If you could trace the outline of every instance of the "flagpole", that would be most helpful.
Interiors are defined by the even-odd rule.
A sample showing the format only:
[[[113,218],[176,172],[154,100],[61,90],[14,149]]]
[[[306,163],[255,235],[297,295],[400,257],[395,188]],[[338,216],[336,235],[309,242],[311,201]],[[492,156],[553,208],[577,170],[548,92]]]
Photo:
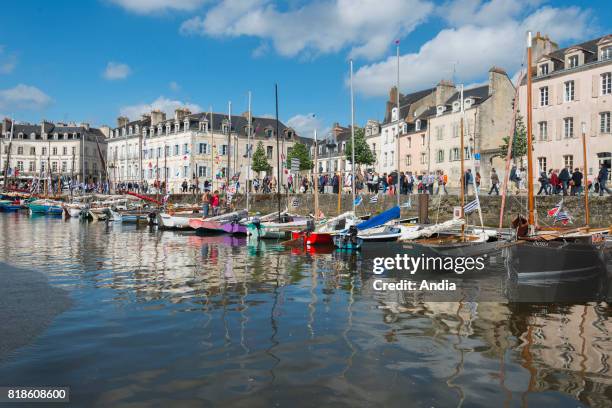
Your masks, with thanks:
[[[397,160],[396,164],[397,168],[396,173],[397,182],[396,187],[397,205],[400,206],[400,176],[399,172],[400,160],[400,93],[399,89],[400,77],[400,55],[399,40],[396,41],[397,64],[396,93],[397,115]]]
[[[354,105],[353,77],[353,61],[351,58],[350,63],[350,86],[351,108],[351,145],[352,149],[351,156],[352,187],[352,209],[355,214],[355,144]]]
[[[225,191],[227,196],[229,190],[230,178],[231,156],[231,100],[228,103],[228,135],[227,142],[228,140],[227,157],[227,161],[226,182]]]
[[[278,107],[278,86],[279,85],[275,84],[275,97],[276,119],[276,127],[277,149],[277,189],[278,211],[279,222],[280,221],[281,207],[281,199],[280,180],[281,176],[280,169],[280,160],[279,137],[279,130]]]
[[[460,170],[461,174],[460,199],[460,203],[461,209],[460,213],[462,218],[464,222],[461,226],[461,237],[463,242],[465,235],[465,213],[464,209],[465,205],[465,181],[464,158],[464,123],[463,112],[464,108],[463,103],[463,84],[460,91],[461,105],[462,115],[460,121]]]
[[[248,119],[247,148],[248,164],[247,171],[245,179],[246,197],[246,210],[248,216],[249,208],[249,201],[250,195],[249,191],[250,189],[249,183],[251,170],[251,144],[252,122],[251,99],[251,90],[248,93]]]
[[[315,127],[314,132],[314,162],[315,162],[313,174],[314,174],[314,197],[315,217],[315,221],[318,220],[319,212],[319,208],[318,185],[317,163],[318,161],[317,130]]]
[[[13,135],[14,129],[14,119],[15,118],[11,117],[11,129],[9,143],[7,149],[7,157],[5,166],[4,177],[3,183],[4,191],[8,191],[8,172],[10,160],[10,154],[12,146]]]
[[[587,153],[586,136],[586,125],[583,121],[581,125],[582,129],[583,158],[584,188],[585,219],[586,227],[589,228],[590,220],[589,205],[589,201],[588,194],[589,196],[588,181]]]
[[[210,115],[210,121],[208,129],[210,133],[211,139],[210,149],[211,165],[211,192],[215,192],[214,185],[215,176],[214,169],[214,146],[213,123],[213,117],[212,106],[209,107]]]

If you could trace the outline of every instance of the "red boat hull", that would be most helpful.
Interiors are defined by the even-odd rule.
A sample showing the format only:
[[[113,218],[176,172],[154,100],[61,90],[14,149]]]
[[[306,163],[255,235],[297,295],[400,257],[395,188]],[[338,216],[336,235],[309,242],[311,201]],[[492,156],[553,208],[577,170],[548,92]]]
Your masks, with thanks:
[[[332,235],[328,233],[318,233],[314,232],[310,233],[298,232],[292,232],[292,239],[303,238],[305,246],[333,246],[333,242]]]
[[[213,221],[209,221],[202,219],[195,218],[189,220],[189,226],[194,229],[198,232],[203,233],[224,233],[224,231],[221,224],[217,222]]]

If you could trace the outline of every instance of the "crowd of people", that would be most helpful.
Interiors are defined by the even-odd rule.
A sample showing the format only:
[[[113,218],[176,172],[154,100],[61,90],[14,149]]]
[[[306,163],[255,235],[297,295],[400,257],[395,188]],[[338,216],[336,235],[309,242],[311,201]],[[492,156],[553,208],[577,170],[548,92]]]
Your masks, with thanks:
[[[566,167],[560,170],[552,169],[547,172],[540,172],[538,180],[540,187],[537,195],[553,195],[562,194],[565,196],[570,195],[574,196],[583,194],[585,190],[589,193],[594,192],[602,196],[605,193],[612,194],[610,190],[607,186],[609,172],[608,167],[602,164],[597,175],[591,180],[586,179],[583,173],[579,168],[574,168]]]

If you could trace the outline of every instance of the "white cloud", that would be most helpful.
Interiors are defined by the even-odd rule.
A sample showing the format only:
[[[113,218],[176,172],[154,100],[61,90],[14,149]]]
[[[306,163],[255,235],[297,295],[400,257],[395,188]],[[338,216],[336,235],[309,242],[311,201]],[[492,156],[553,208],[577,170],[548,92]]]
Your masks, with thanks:
[[[105,70],[103,73],[103,77],[108,80],[118,80],[127,78],[131,71],[130,67],[126,64],[110,61],[107,65]]]
[[[261,38],[265,42],[269,41],[276,51],[283,56],[292,57],[297,55],[308,56],[336,52],[346,47],[350,47],[350,54],[354,57],[377,58],[384,54],[390,47],[395,39],[407,35],[433,11],[433,4],[426,0],[386,0],[383,5],[379,0],[317,0],[308,4],[282,11],[277,8],[276,3],[270,0],[224,0],[208,10],[204,16],[191,18],[182,24],[181,29],[182,34],[196,34],[214,37],[230,37],[251,36]],[[253,52],[257,55],[262,52],[261,45]]]
[[[505,9],[509,14],[510,18],[499,15],[496,10],[479,1],[465,0],[462,4],[478,3],[474,17],[475,23],[443,29],[433,38],[422,45],[418,52],[405,54],[400,57],[400,88],[405,91],[414,91],[433,86],[442,79],[452,79],[454,63],[457,81],[466,83],[480,82],[493,65],[501,67],[511,75],[519,69],[524,58],[525,33],[529,30],[539,31],[558,42],[583,39],[590,34],[590,12],[576,7],[561,8],[543,7],[534,11],[524,19],[512,15],[508,5]],[[367,96],[383,96],[388,94],[389,88],[395,84],[396,68],[396,57],[390,57],[382,61],[360,67],[354,75],[355,90]],[[453,20],[457,23],[463,22],[462,17],[456,15]],[[492,0],[499,7],[508,2]],[[445,6],[453,7],[454,3]]]
[[[0,44],[0,74],[8,74],[12,72],[15,68],[17,64],[17,59],[16,55],[7,53],[5,51],[5,46]]]
[[[196,104],[183,102],[178,100],[172,100],[162,96],[159,96],[156,100],[149,104],[141,104],[126,106],[120,108],[120,113],[122,116],[126,116],[132,120],[138,119],[143,113],[149,113],[153,110],[159,110],[164,112],[168,115],[174,115],[174,110],[180,107],[186,107],[193,113],[202,111],[201,107]]]
[[[51,103],[52,99],[42,91],[36,87],[23,84],[18,84],[17,86],[8,89],[0,90],[0,108],[8,110],[21,109],[27,109],[34,110],[43,108],[47,106]]]
[[[131,12],[138,14],[149,14],[167,11],[193,11],[207,1],[205,0],[109,0],[113,3]]]
[[[329,129],[324,127],[322,122],[312,113],[304,114],[298,114],[294,116],[287,120],[287,125],[295,130],[299,136],[311,138],[313,137],[315,128],[318,134],[318,138],[326,137],[326,133]]]
[[[173,92],[179,91],[181,87],[180,86],[177,82],[173,81],[172,80],[169,84],[169,86],[170,90],[175,91]]]

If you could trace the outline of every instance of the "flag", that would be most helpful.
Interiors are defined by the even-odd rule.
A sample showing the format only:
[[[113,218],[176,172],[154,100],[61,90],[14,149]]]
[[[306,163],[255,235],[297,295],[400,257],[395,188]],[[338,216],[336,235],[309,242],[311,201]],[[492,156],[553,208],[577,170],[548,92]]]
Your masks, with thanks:
[[[547,213],[549,217],[554,217],[559,211],[561,209],[563,200],[561,200],[556,206],[549,210],[548,211]]]
[[[471,213],[472,212],[480,207],[478,200],[477,199],[469,203],[464,206],[464,213],[467,214]]]
[[[294,197],[291,204],[293,208],[298,208],[299,206],[299,200],[296,196],[295,199]]]
[[[358,205],[362,204],[362,198],[363,197],[359,196],[355,199],[354,204],[356,206],[360,206]]]
[[[373,204],[378,202],[378,195],[375,195],[371,197],[369,201]]]
[[[563,211],[558,211],[555,216],[555,222],[559,221],[564,225],[566,225],[571,222],[571,218],[567,212],[562,210]]]

